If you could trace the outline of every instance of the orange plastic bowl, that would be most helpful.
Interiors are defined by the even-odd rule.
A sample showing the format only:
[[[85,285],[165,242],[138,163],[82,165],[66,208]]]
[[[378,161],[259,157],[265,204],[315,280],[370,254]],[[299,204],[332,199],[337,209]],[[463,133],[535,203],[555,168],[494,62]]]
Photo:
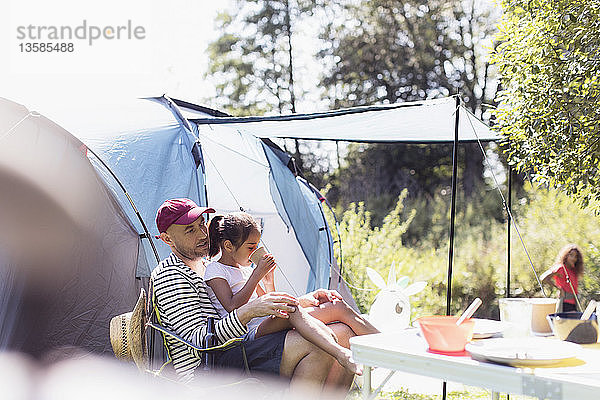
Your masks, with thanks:
[[[467,343],[472,340],[475,321],[471,319],[467,319],[459,326],[455,325],[458,317],[452,316],[430,316],[428,317],[422,317],[417,320],[421,328],[423,335],[429,346],[429,350],[445,353],[450,353],[463,352]]]

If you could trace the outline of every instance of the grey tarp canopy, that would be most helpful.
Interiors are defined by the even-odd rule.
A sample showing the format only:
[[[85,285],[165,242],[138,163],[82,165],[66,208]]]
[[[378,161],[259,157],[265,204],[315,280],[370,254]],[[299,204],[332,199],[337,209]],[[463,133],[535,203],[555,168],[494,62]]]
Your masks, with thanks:
[[[377,106],[362,107],[306,114],[296,114],[281,116],[251,117],[221,117],[199,118],[189,115],[191,121],[201,124],[223,124],[244,130],[260,138],[285,138],[365,142],[389,142],[430,143],[453,142],[455,137],[455,123],[458,109],[458,142],[465,142],[497,140],[499,136],[478,119],[462,105],[457,106],[454,97],[430,100]]]

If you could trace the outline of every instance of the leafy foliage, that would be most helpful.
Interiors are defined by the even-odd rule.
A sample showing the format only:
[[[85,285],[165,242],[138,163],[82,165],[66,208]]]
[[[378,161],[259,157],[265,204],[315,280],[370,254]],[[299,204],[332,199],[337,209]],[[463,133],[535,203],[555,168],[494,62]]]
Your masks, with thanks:
[[[375,292],[371,290],[359,290],[371,286],[365,272],[365,267],[371,267],[381,272],[380,265],[390,265],[393,261],[397,262],[411,257],[406,251],[411,251],[402,246],[402,236],[413,218],[409,216],[405,221],[401,221],[400,214],[403,209],[403,199],[408,192],[404,191],[399,198],[396,207],[385,219],[381,227],[371,228],[370,219],[372,214],[364,208],[364,204],[352,204],[350,208],[344,212],[340,226],[344,270],[350,280],[356,288],[353,294],[362,311],[366,311],[365,304],[370,304],[374,298]],[[414,215],[414,210],[410,213]],[[361,266],[357,269],[353,267]]]
[[[362,312],[367,312],[377,292],[364,271],[367,266],[376,270],[383,276],[387,276],[391,264],[395,263],[399,275],[408,275],[412,281],[425,280],[429,284],[422,292],[412,297],[413,319],[424,314],[445,314],[448,259],[447,242],[435,242],[425,236],[419,243],[406,244],[404,238],[410,226],[418,221],[419,214],[440,214],[437,226],[447,226],[449,219],[447,205],[442,202],[431,202],[429,207],[405,209],[406,194],[405,190],[399,198],[395,208],[385,219],[381,228],[370,226],[371,213],[361,203],[353,204],[344,212],[340,226],[345,278],[352,286],[351,290]],[[513,213],[536,271],[540,273],[553,263],[557,253],[564,244],[574,242],[582,248],[584,254],[585,272],[580,288],[580,301],[584,304],[600,295],[600,252],[595,244],[600,242],[600,218],[589,211],[580,209],[577,204],[560,192],[526,185],[527,197],[523,197]],[[478,313],[479,317],[498,318],[497,298],[506,296],[507,235],[505,222],[492,219],[486,220],[476,207],[464,207],[457,213],[452,289],[452,314],[464,309],[476,296],[484,301]],[[517,235],[513,232],[511,239],[511,297],[540,297],[542,294]],[[545,286],[547,296],[558,295]]]
[[[376,223],[379,223],[391,208],[395,205],[398,195],[406,188],[413,197],[422,196],[431,198],[440,190],[450,186],[452,145],[434,145],[430,146],[416,145],[377,144],[370,145],[359,144],[350,144],[344,166],[334,171],[330,178],[331,186],[327,195],[331,202],[344,206],[348,203],[362,201],[367,205],[370,210],[376,213]]]
[[[452,157],[452,144],[419,145],[411,144],[350,144],[344,165],[330,174],[327,189],[327,197],[335,205],[344,209],[349,203],[362,201],[372,213],[372,223],[378,225],[394,206],[398,196],[403,189],[408,189],[409,195],[405,204],[417,207],[428,207],[427,203],[439,201],[448,202],[451,193]],[[482,154],[478,145],[474,145],[476,153],[467,148],[471,144],[460,144],[458,155],[458,195],[462,199],[468,199],[471,203],[482,204],[482,213],[492,218],[503,219],[501,205],[495,192],[490,193],[489,187],[484,183]],[[437,213],[417,216],[421,223],[417,226],[409,227],[407,239],[412,240],[421,239],[421,234],[429,236],[432,232],[427,229],[436,229]],[[477,167],[471,166],[471,174],[476,175],[475,186],[467,190],[468,160],[472,162],[474,157],[480,161]],[[493,202],[483,206],[490,196]]]
[[[501,133],[506,136],[507,150],[510,161],[522,171],[528,171],[535,181],[552,185],[578,197],[584,206],[590,204],[600,213],[600,87],[600,0],[502,0],[504,14],[501,21],[499,39],[502,43],[497,48],[493,58],[501,73],[503,90],[499,98],[501,105],[496,114]]]

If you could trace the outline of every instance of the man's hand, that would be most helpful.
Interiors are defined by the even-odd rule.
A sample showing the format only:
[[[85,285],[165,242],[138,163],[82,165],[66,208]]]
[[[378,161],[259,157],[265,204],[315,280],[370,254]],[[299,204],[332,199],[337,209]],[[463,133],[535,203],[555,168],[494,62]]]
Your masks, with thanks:
[[[242,324],[246,324],[253,318],[265,316],[273,316],[283,318],[289,318],[288,313],[296,311],[296,307],[299,303],[297,299],[287,293],[275,292],[271,292],[259,297],[237,309],[237,314],[239,319]]]
[[[342,296],[335,290],[318,289],[303,296],[298,299],[301,306],[304,307],[314,307],[324,303],[334,302],[343,300]]]

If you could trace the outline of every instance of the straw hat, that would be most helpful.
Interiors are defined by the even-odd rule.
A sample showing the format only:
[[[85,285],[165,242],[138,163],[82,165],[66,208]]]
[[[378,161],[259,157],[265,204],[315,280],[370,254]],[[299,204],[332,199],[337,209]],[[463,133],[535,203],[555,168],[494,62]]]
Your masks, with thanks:
[[[143,288],[142,288],[137,302],[132,312],[121,314],[112,318],[110,322],[110,339],[113,350],[117,358],[127,361],[133,360],[138,367],[142,370],[147,369],[148,360],[145,336],[145,325],[146,319],[145,304],[146,294]]]

